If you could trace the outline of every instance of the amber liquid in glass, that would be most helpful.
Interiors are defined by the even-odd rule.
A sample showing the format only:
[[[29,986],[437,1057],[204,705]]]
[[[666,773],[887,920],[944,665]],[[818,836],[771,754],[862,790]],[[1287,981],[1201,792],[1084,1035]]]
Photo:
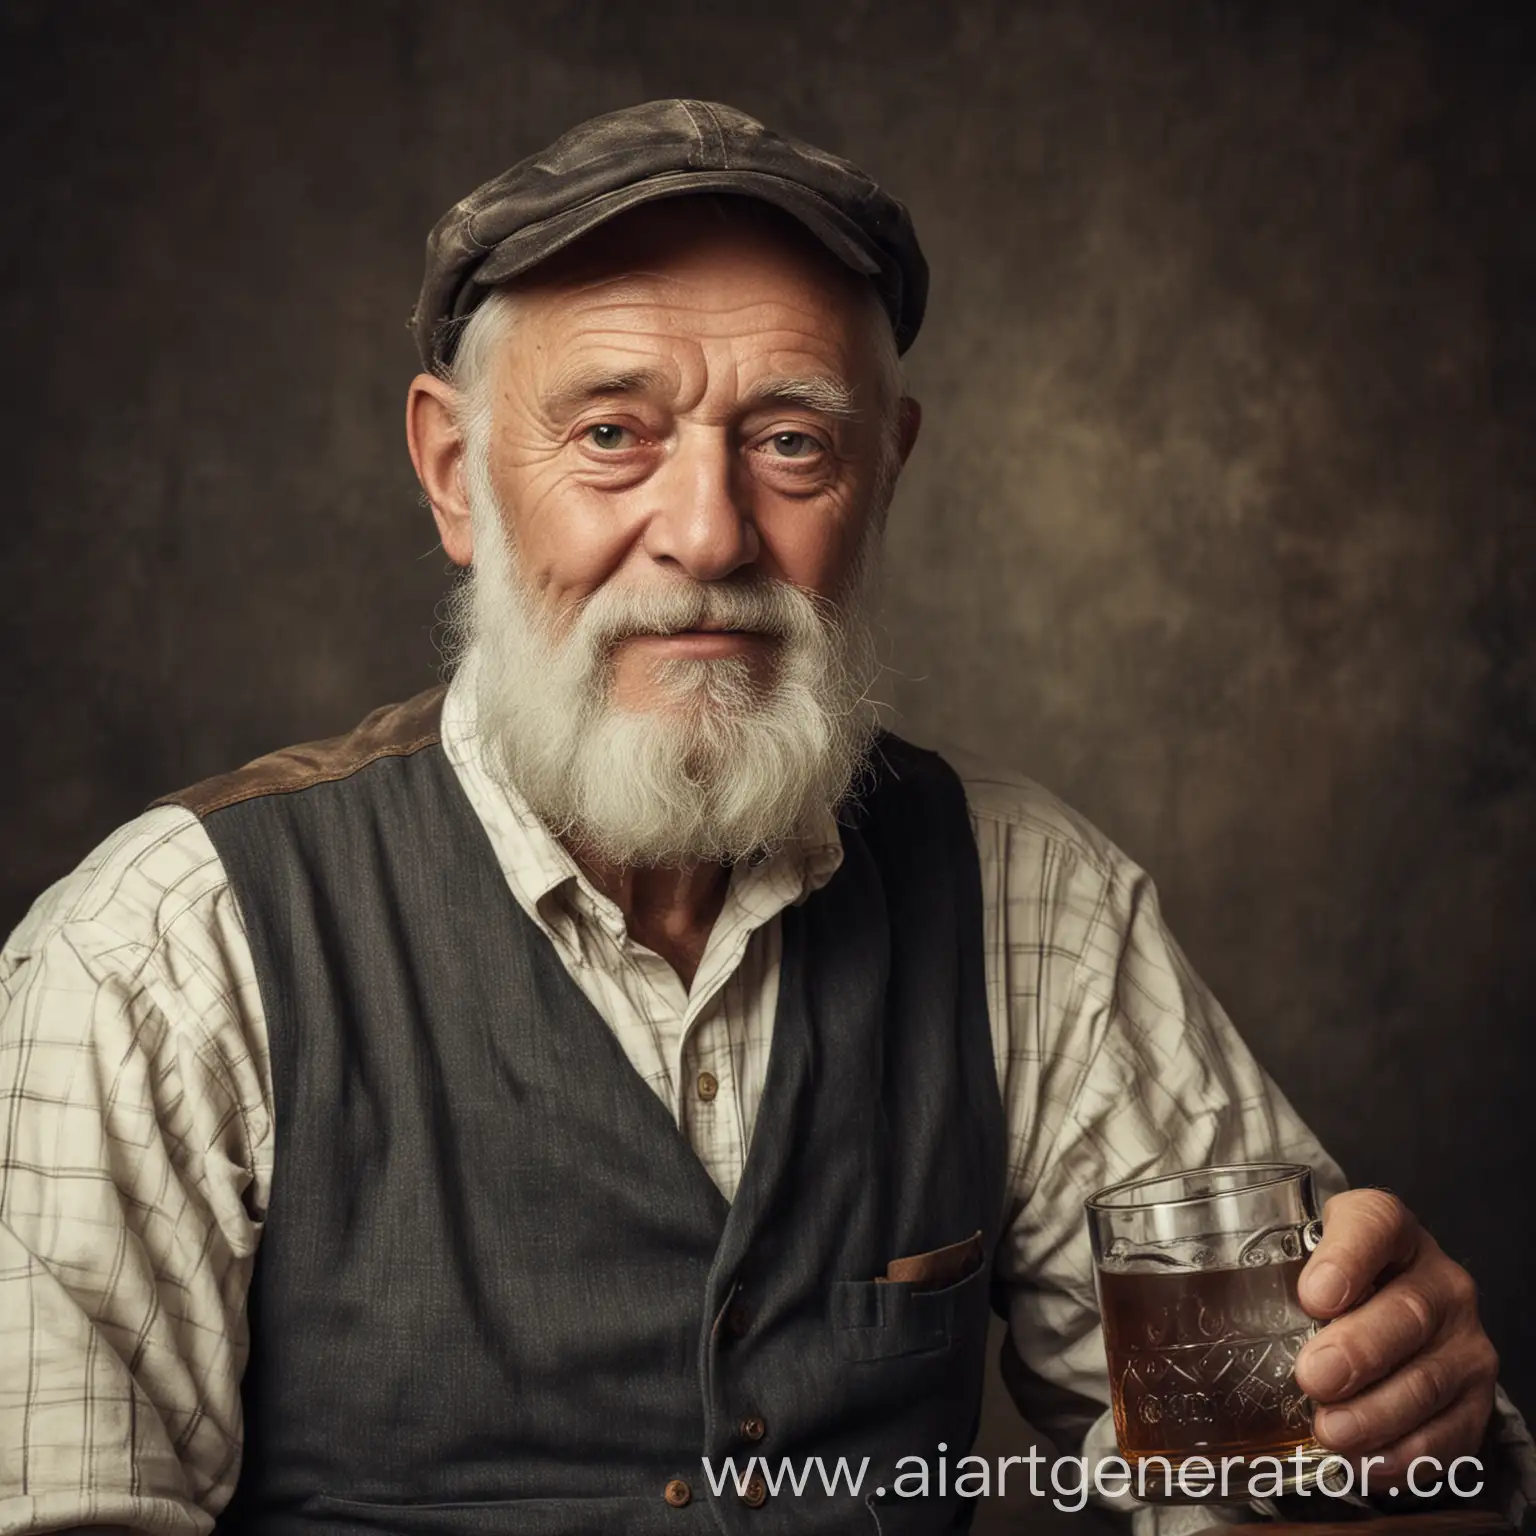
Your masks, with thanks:
[[[1197,1454],[1217,1462],[1224,1455],[1284,1457],[1298,1447],[1311,1445],[1311,1404],[1293,1382],[1294,1361],[1315,1326],[1296,1298],[1304,1257],[1241,1268],[1152,1272],[1100,1271],[1099,1280],[1115,1424],[1120,1448],[1133,1467],[1143,1458],[1162,1455],[1176,1469],[1183,1458]]]

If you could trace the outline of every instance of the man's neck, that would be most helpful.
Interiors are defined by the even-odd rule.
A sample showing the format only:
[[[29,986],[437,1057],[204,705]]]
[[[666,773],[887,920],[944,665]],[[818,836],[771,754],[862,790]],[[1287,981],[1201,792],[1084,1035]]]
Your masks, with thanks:
[[[608,863],[576,847],[570,850],[595,887],[621,908],[630,937],[666,960],[689,989],[704,954],[710,934],[724,904],[730,880],[730,866],[716,863],[693,864],[675,868],[642,868]]]

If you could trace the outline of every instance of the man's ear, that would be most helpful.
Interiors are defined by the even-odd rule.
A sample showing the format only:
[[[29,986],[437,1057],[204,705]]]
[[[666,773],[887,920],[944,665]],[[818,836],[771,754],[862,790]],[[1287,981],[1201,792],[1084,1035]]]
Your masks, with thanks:
[[[922,420],[922,408],[918,400],[909,396],[903,396],[898,409],[898,448],[899,462],[904,466],[917,440]]]
[[[464,444],[456,413],[456,392],[446,382],[424,372],[413,379],[409,389],[406,411],[406,433],[410,454],[419,481],[429,501],[444,550],[454,564],[468,567],[472,558],[471,519],[463,481]]]

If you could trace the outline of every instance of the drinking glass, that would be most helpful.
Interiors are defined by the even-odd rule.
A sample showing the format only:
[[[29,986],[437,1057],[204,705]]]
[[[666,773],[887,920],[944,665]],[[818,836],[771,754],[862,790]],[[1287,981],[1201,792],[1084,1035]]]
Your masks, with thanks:
[[[1091,1234],[1118,1446],[1133,1472],[1132,1492],[1151,1499],[1245,1498],[1312,1487],[1325,1454],[1311,1435],[1312,1405],[1293,1380],[1296,1357],[1318,1326],[1297,1301],[1297,1278],[1321,1234],[1310,1168],[1279,1162],[1216,1166],[1133,1180],[1099,1190],[1084,1203]],[[1191,1457],[1204,1458],[1225,1482],[1206,1490],[1201,1466],[1179,1471]]]

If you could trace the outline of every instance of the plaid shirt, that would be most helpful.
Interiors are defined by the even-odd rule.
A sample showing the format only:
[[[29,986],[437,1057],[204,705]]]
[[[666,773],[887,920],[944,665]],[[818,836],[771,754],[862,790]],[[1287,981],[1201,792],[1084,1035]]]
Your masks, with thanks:
[[[253,964],[234,896],[201,824],[180,808],[157,808],[123,827],[34,905],[0,958],[0,1534],[106,1523],[168,1533],[207,1533],[239,1472],[245,1300],[277,1156],[265,1024]],[[1166,932],[1150,880],[1091,826],[1029,780],[954,760],[965,784],[983,879],[986,975],[994,1052],[1008,1128],[1010,1202],[994,1275],[1007,1291],[1010,1337],[1025,1368],[1022,1406],[1041,1432],[1080,1435],[1084,1420],[1068,1394],[1109,1401],[1082,1200],[1093,1188],[1149,1170],[1278,1157],[1312,1164],[1323,1194],[1343,1185],[1339,1172],[1250,1054]],[[832,878],[842,856],[830,818],[766,861],[738,867],[691,988],[627,934],[620,909],[595,890],[528,809],[490,780],[476,756],[471,690],[456,683],[445,701],[442,743],[494,847],[515,899],[545,933],[727,1197],[739,1180],[762,1090],[778,986],[781,912]],[[1089,1446],[1113,1450],[1106,1414],[1089,1431]]]

